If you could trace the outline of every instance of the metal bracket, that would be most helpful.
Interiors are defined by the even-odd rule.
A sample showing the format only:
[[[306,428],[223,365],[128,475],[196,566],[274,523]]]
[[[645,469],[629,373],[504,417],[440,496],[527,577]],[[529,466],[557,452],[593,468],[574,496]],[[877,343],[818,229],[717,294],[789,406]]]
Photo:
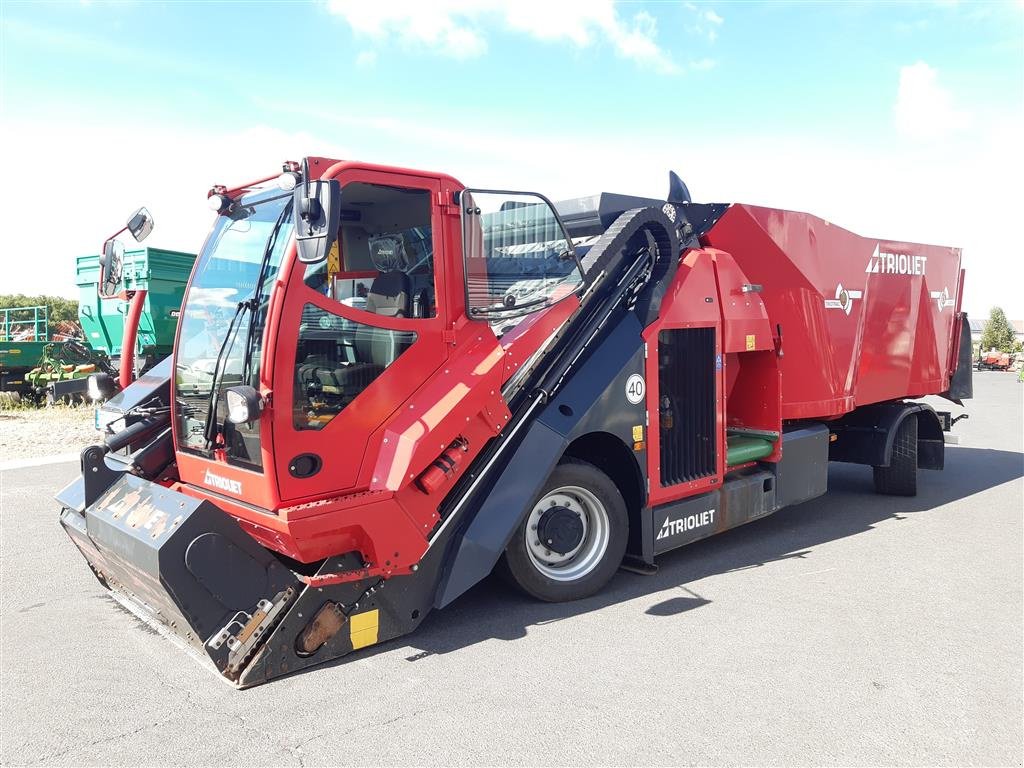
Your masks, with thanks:
[[[212,637],[207,644],[216,651],[226,644],[229,650],[228,662],[225,672],[237,672],[247,660],[252,651],[276,620],[295,593],[293,588],[289,587],[276,595],[273,600],[262,599],[258,601],[256,608],[252,614],[242,611],[235,613],[225,626]],[[232,634],[232,628],[238,626],[238,634]]]

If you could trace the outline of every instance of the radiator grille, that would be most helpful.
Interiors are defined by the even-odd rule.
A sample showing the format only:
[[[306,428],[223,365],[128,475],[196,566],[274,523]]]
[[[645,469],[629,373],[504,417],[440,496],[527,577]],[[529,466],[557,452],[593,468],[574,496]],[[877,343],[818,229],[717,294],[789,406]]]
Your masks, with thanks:
[[[661,482],[664,487],[714,475],[716,470],[715,411],[715,328],[693,328],[661,331],[658,335],[660,448]]]

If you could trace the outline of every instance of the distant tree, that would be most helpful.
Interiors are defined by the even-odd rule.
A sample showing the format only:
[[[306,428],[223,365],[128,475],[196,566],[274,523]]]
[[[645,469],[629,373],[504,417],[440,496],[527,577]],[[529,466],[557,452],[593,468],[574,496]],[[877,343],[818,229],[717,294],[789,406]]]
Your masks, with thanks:
[[[69,320],[77,324],[78,318],[78,301],[57,296],[13,294],[6,295],[0,295],[0,309],[10,309],[23,307],[44,306],[48,307],[48,314],[49,324],[48,333],[52,335],[58,323]],[[32,315],[28,313],[20,313],[16,316],[12,315],[11,321],[31,319]]]
[[[1016,343],[1015,334],[1003,310],[999,307],[993,307],[984,327],[980,341],[982,351],[987,351],[995,349],[1001,352],[1012,352]]]

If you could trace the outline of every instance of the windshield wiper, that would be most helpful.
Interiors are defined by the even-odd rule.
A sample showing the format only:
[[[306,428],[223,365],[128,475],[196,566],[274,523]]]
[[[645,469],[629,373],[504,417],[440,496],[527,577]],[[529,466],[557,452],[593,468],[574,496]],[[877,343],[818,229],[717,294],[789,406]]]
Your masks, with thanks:
[[[262,295],[263,285],[269,271],[270,259],[276,245],[282,226],[286,222],[291,211],[291,206],[285,205],[270,236],[260,264],[260,270],[254,287],[252,299],[253,304],[251,317],[246,336],[243,357],[241,376],[242,383],[249,384],[250,380],[253,344],[259,312],[259,305]]]
[[[215,444],[217,433],[216,411],[218,406],[220,383],[226,363],[225,354],[233,345],[234,338],[237,334],[236,325],[244,310],[251,310],[254,302],[253,297],[238,303],[216,358],[212,379],[210,397],[204,428],[204,435],[206,443],[206,449],[210,450]]]
[[[239,302],[215,361],[211,387],[211,395],[204,427],[204,436],[207,451],[215,447],[218,430],[217,415],[221,380],[227,365],[225,354],[233,348],[237,332],[236,326],[244,310],[249,310],[250,319],[246,335],[242,366],[241,381],[247,384],[252,354],[252,343],[259,301],[269,268],[269,262],[283,223],[287,218],[291,207],[286,205],[282,211],[269,238],[261,260],[260,269],[253,291],[248,299]]]

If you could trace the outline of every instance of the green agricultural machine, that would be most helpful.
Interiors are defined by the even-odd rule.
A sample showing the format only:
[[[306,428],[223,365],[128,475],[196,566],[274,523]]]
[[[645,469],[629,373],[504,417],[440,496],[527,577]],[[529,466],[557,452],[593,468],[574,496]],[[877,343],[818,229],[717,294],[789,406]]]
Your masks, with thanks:
[[[125,320],[134,296],[140,296],[141,313],[134,345],[134,373],[141,373],[169,354],[173,345],[183,293],[196,255],[163,249],[141,247],[123,253],[120,295],[106,298],[100,296],[100,255],[79,256],[76,261],[76,281],[79,291],[79,322],[85,338],[78,340],[58,340],[51,336],[47,308],[43,306],[0,310],[0,391],[16,392],[25,397],[52,402],[56,400],[70,401],[84,396],[88,376],[97,371],[115,376],[123,353]]]
[[[48,307],[40,305],[0,309],[0,391],[27,393],[30,387],[26,383],[26,376],[41,360],[46,349],[50,344]]]

